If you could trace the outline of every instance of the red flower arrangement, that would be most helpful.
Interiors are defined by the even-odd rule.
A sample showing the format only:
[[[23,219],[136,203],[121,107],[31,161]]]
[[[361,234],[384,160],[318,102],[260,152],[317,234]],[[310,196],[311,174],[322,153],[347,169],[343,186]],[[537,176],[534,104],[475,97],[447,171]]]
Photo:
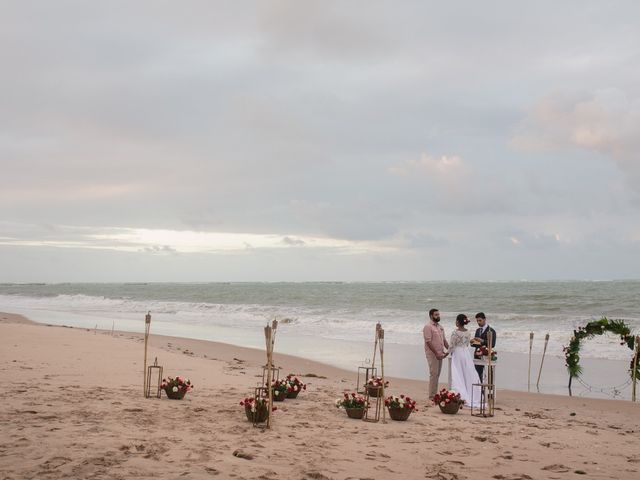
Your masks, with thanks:
[[[288,389],[287,398],[296,398],[301,391],[306,390],[306,384],[302,383],[297,377],[292,374],[287,375],[285,382],[288,384]]]
[[[461,408],[465,401],[461,398],[460,394],[452,391],[448,391],[447,389],[443,388],[440,392],[433,396],[433,402],[441,407],[445,407],[452,403],[457,403]]]
[[[161,388],[165,390],[165,392],[169,398],[174,399],[179,399],[183,398],[186,393],[194,388],[194,386],[189,379],[185,379],[179,376],[178,375],[175,379],[171,377],[162,380]]]
[[[372,377],[367,381],[366,385],[367,387],[371,386],[372,387],[378,387],[383,385],[383,381],[382,377]],[[386,381],[384,383],[384,388],[388,387],[389,383],[390,382]]]
[[[416,402],[409,397],[401,394],[400,397],[394,396],[390,396],[385,399],[385,406],[388,408],[389,414],[392,420],[403,421],[407,420],[412,412],[416,410]]]
[[[416,402],[409,397],[404,395],[400,395],[399,397],[395,396],[390,396],[385,399],[385,406],[391,408],[395,408],[408,409],[412,411],[417,411]]]
[[[272,383],[273,397],[274,401],[284,401],[288,394],[290,390],[289,384],[284,380],[277,380]]]
[[[354,408],[361,409],[368,408],[367,402],[364,397],[360,396],[355,393],[344,393],[344,398],[336,400],[336,408],[342,408],[349,409]]]
[[[240,405],[244,407],[247,418],[250,422],[260,423],[265,422],[269,414],[267,407],[267,399],[263,398],[256,399],[252,397],[247,397],[240,401]],[[271,411],[276,411],[277,407],[273,406]]]

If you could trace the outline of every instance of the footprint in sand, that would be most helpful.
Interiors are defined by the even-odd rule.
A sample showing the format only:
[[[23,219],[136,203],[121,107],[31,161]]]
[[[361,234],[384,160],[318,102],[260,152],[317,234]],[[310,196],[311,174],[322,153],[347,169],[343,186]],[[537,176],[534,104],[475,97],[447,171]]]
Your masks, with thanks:
[[[47,470],[51,470],[59,468],[64,465],[72,461],[69,457],[53,457],[52,458],[43,463],[41,467]]]
[[[570,468],[564,465],[560,464],[551,464],[553,465],[548,465],[544,467],[542,467],[542,470],[549,471],[557,473],[565,473],[570,471]]]

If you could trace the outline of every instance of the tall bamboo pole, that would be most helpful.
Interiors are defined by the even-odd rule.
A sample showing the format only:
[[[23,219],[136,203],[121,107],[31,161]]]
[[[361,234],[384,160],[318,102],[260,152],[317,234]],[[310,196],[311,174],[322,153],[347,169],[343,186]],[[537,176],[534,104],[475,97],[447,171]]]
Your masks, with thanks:
[[[380,353],[381,374],[382,380],[382,387],[381,391],[382,399],[378,398],[378,401],[382,401],[383,418],[382,422],[386,424],[386,409],[384,404],[385,398],[385,387],[384,364],[384,331],[381,327],[378,330],[379,345]]]
[[[494,416],[495,390],[495,381],[493,369],[492,365],[493,345],[493,334],[491,330],[489,330],[487,336],[488,358],[488,362],[487,366],[488,370],[489,397],[488,402],[488,412],[485,416]]]
[[[145,317],[145,328],[144,351],[144,355],[143,378],[143,395],[146,396],[147,364],[147,359],[148,339],[150,330],[151,316],[149,311]]]
[[[529,351],[528,372],[528,392],[530,392],[531,369],[532,353],[532,347],[534,335],[534,332],[530,332],[530,342]]]
[[[379,340],[379,332],[381,328],[381,324],[377,322],[376,327],[374,341],[374,349],[372,357],[372,364],[371,362],[372,369],[375,368],[376,354],[378,350],[379,344],[378,346]],[[373,369],[372,372],[373,374]]]
[[[636,403],[637,376],[638,358],[640,355],[640,336],[635,336],[634,349],[635,354],[634,359],[632,375],[632,401]]]
[[[272,332],[271,328],[268,324],[264,329],[266,346],[267,364],[267,380],[266,378],[267,398],[268,402],[267,409],[268,413],[266,425],[269,429],[271,425],[272,409],[273,396],[272,385],[272,361],[271,348]]]
[[[546,353],[548,342],[550,336],[548,332],[545,336],[545,341],[542,358],[536,385],[537,389],[539,389],[539,385],[543,366],[544,361]]]

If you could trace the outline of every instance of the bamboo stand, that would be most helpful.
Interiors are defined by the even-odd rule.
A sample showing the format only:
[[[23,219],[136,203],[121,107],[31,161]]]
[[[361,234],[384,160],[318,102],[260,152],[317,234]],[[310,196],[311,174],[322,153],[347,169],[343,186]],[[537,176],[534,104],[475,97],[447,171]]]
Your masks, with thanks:
[[[542,359],[541,358],[541,363],[537,380],[536,386],[539,391],[539,386],[542,370],[545,357],[548,343],[550,336],[548,332],[545,337],[545,341]]]
[[[375,368],[376,355],[379,350],[380,354],[380,365],[382,386],[377,388],[376,394],[377,392],[376,402],[374,418],[369,418],[368,412],[368,408],[365,409],[363,420],[370,422],[378,422],[380,419],[380,410],[382,410],[382,422],[386,424],[386,411],[384,408],[385,389],[384,385],[385,381],[384,376],[384,329],[382,329],[381,324],[377,322],[376,327],[373,358],[371,368]],[[366,393],[365,397],[368,407],[371,396],[369,394],[369,388],[365,388]]]
[[[532,351],[532,347],[534,335],[534,332],[530,332],[530,343],[529,352],[528,373],[528,392],[530,392],[531,376],[531,369]]]
[[[149,311],[145,317],[145,328],[144,351],[144,358],[143,377],[144,375],[143,382],[143,395],[147,396],[146,395],[147,373],[147,359],[148,339],[150,330],[151,316]]]
[[[266,428],[271,428],[273,397],[272,379],[273,359],[273,352],[275,341],[275,336],[278,324],[277,320],[274,319],[271,326],[267,325],[264,329],[266,345],[267,363],[267,383],[266,388],[268,389],[267,394],[268,402],[267,409],[268,413],[266,425]]]
[[[638,358],[640,355],[640,336],[636,336],[634,344],[634,353],[635,353],[634,357],[632,375],[632,401],[636,403],[637,374],[636,376],[638,364]]]

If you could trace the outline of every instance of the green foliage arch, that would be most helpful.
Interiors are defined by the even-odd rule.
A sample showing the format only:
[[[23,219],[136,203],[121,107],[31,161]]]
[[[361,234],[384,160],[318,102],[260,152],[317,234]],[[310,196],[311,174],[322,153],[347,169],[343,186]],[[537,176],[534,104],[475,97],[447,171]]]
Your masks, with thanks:
[[[588,324],[575,330],[568,346],[564,347],[566,365],[570,378],[570,382],[575,377],[579,377],[582,372],[582,368],[580,365],[580,350],[582,341],[609,332],[620,336],[620,345],[627,345],[634,353],[633,357],[630,364],[629,371],[631,378],[640,379],[640,366],[636,361],[635,341],[636,337],[632,335],[628,326],[621,320],[610,320],[604,317],[599,320],[589,322]]]

